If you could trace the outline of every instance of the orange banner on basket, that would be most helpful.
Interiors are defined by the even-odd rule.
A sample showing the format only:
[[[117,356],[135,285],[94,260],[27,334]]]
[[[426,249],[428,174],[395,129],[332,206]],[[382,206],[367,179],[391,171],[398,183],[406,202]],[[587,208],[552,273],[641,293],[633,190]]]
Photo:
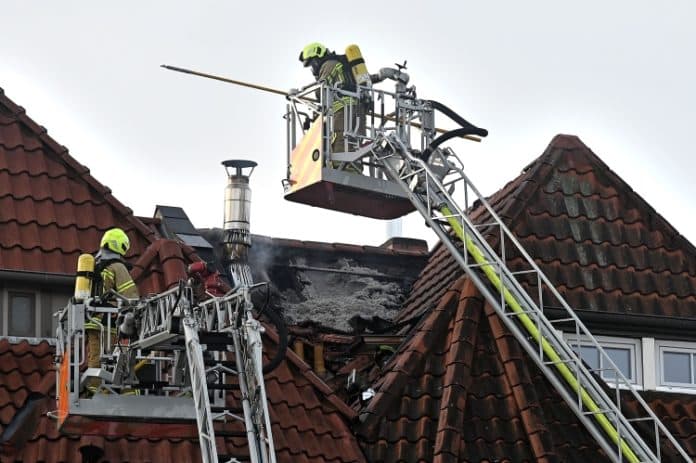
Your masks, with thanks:
[[[70,358],[70,349],[68,345],[64,353],[58,372],[58,411],[57,415],[58,421],[58,428],[60,428],[68,415],[69,405],[69,392],[70,370],[69,360]]]
[[[291,187],[290,191],[292,192],[321,180],[321,168],[323,163],[322,154],[322,139],[323,117],[319,116],[313,123],[309,129],[292,152],[290,159],[290,179]]]

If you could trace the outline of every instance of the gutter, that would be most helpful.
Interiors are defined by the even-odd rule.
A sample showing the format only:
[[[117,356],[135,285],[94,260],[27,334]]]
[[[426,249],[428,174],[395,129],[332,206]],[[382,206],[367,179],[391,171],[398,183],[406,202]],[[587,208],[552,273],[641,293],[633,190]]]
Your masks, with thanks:
[[[605,312],[590,310],[574,310],[575,313],[593,334],[618,335],[632,335],[638,337],[657,337],[664,339],[690,341],[696,341],[696,318],[688,318],[609,312]],[[567,313],[560,308],[545,307],[544,312],[550,320],[567,317]],[[566,323],[559,323],[555,325],[560,329],[572,329],[572,324]]]
[[[75,275],[69,274],[62,274],[27,271],[5,270],[0,270],[0,281],[13,281],[26,283],[49,284],[53,285],[70,286],[74,285]]]

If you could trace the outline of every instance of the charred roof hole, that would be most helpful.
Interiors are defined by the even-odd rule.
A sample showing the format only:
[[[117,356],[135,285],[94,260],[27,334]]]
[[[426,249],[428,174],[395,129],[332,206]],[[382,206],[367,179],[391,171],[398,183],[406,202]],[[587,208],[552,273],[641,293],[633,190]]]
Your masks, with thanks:
[[[19,408],[9,423],[0,436],[0,447],[10,446],[16,450],[21,449],[24,445],[33,435],[37,427],[40,413],[46,399],[46,395],[31,391],[25,400],[23,405]]]

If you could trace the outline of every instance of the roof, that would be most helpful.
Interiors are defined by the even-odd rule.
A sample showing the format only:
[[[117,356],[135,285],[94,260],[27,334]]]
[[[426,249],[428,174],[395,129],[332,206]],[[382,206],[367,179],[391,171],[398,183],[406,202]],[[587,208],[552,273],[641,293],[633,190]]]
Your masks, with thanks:
[[[135,434],[127,436],[60,435],[54,422],[45,413],[55,409],[55,372],[53,364],[54,349],[45,342],[33,346],[24,341],[14,345],[7,340],[0,341],[0,442],[5,455],[2,461],[72,462],[81,460],[80,453],[101,456],[96,461],[127,463],[151,462],[156,454],[157,461],[200,461],[200,451],[197,442],[189,433],[160,438]],[[355,418],[355,412],[338,398],[328,386],[292,351],[288,351],[286,358],[277,369],[266,376],[266,386],[278,462],[363,462],[364,458],[358,444],[349,427],[349,422]],[[154,242],[135,263],[132,272],[142,294],[161,292],[186,277],[186,266],[197,258],[191,248],[176,241],[162,239]],[[242,458],[249,455],[243,431],[240,437],[228,437],[218,448],[219,452]],[[278,341],[274,330],[267,326],[264,338],[264,352],[273,352]],[[234,434],[244,430],[240,423],[225,427]],[[233,402],[239,398],[228,396],[228,401]],[[22,411],[30,408],[31,413]]]
[[[0,270],[30,271],[61,274],[74,274],[78,257],[82,252],[95,252],[104,231],[115,226],[123,228],[132,240],[128,257],[139,256],[154,238],[154,232],[133,215],[132,211],[117,200],[109,189],[90,175],[89,169],[75,160],[65,148],[48,135],[46,130],[27,116],[25,110],[11,101],[0,88]]]
[[[139,220],[131,211],[112,196],[110,190],[93,178],[87,169],[68,154],[68,150],[48,136],[45,129],[32,120],[0,90],[0,270],[41,272],[73,275],[78,254],[95,250],[104,231],[114,225],[123,228],[132,240],[129,256],[134,263],[132,274],[142,295],[164,291],[185,277],[187,264],[199,259],[192,248],[173,240],[156,240],[157,220]],[[189,436],[157,437],[69,435],[58,434],[56,423],[45,414],[55,408],[55,369],[53,363],[54,348],[45,341],[35,345],[25,341],[15,343],[3,338],[0,342],[0,461],[5,462],[75,462],[89,456],[91,461],[132,463],[158,461],[200,461],[200,452],[197,440]],[[266,379],[271,418],[279,462],[363,462],[364,457],[348,425],[355,415],[308,366],[293,353],[289,351],[286,359]],[[227,437],[220,450],[241,457],[247,454],[246,438]],[[265,348],[272,350],[278,341],[273,329],[268,327],[264,338]]]
[[[575,136],[557,135],[543,154],[526,167],[523,173],[489,198],[490,204],[574,310],[668,317],[696,318],[696,248],[681,235],[636,192]],[[399,318],[406,319],[430,309],[463,271],[441,243],[434,251],[404,306]],[[487,217],[480,205],[469,212],[476,223],[485,223]],[[522,262],[510,257],[508,265],[513,269]]]
[[[433,252],[398,318],[402,320],[421,319],[373,384],[377,394],[361,411],[361,424],[358,430],[368,461],[603,461],[607,460],[582,425],[515,340],[445,248],[440,244]],[[696,317],[696,254],[694,247],[593,153],[576,136],[556,136],[542,156],[530,164],[520,175],[488,200],[573,308],[605,313],[635,313],[660,317]],[[695,458],[696,454],[696,397],[647,392],[646,399]],[[475,223],[486,223],[488,218],[481,205],[474,205],[468,213]],[[513,270],[519,262],[513,255],[508,263]]]
[[[369,461],[435,461],[439,462],[472,461],[606,461],[589,434],[524,353],[470,281],[463,277],[450,288],[408,341],[402,345],[382,377],[374,386],[377,394],[363,411],[362,424],[358,431]]]

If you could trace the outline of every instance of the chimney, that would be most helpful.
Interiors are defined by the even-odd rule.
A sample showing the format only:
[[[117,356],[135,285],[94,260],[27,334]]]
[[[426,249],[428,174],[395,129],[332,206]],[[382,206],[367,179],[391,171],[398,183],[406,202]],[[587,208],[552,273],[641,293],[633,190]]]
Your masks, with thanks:
[[[253,282],[250,269],[248,265],[248,251],[251,246],[250,231],[251,190],[249,186],[249,177],[258,163],[247,160],[228,160],[222,162],[228,177],[228,181],[225,190],[223,236],[223,242],[226,262],[233,286],[243,285],[251,285]]]

